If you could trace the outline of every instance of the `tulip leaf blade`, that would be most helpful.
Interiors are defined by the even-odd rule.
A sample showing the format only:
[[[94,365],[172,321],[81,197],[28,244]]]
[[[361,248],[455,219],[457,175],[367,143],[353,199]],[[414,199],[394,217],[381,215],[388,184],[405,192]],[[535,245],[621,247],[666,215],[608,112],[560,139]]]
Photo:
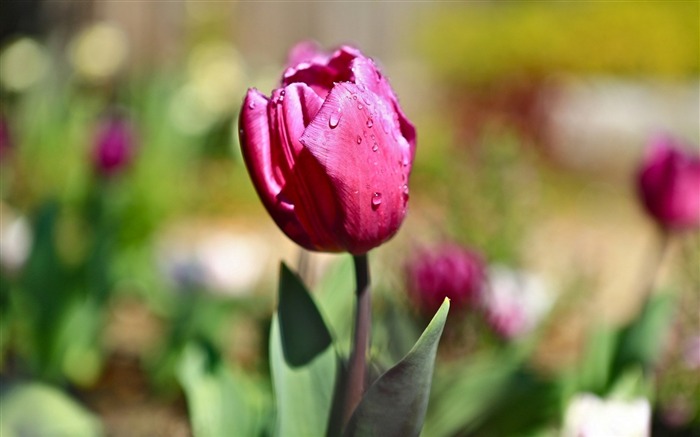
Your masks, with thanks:
[[[285,264],[281,262],[280,273],[278,317],[282,351],[286,362],[293,367],[298,367],[306,365],[330,346],[332,342],[330,333],[316,304],[299,276],[290,270]]]
[[[339,365],[336,353],[332,347],[328,347],[315,357],[312,361],[301,367],[291,367],[284,356],[281,333],[281,326],[277,315],[273,316],[270,338],[270,359],[275,402],[276,402],[275,436],[289,437],[321,436],[326,435],[328,424],[328,419],[331,413]]]
[[[249,377],[239,370],[228,367],[220,360],[211,357],[204,345],[191,341],[184,347],[177,365],[177,377],[186,397],[193,435],[197,437],[213,437],[225,435],[261,435],[266,427],[269,401],[267,394],[260,387],[254,379]]]
[[[449,310],[449,301],[447,298],[441,306],[426,329],[408,354],[370,386],[351,418],[344,432],[345,437],[366,436],[418,436],[421,432],[427,409],[437,349]]]

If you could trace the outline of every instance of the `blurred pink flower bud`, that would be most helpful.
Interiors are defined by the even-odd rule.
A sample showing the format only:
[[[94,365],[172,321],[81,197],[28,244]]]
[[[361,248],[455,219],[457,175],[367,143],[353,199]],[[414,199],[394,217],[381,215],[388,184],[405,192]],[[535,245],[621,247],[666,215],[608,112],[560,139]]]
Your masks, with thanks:
[[[483,293],[481,303],[487,321],[494,331],[506,339],[512,339],[520,337],[532,331],[549,310],[553,302],[553,298],[544,283],[537,277],[527,273],[513,270],[500,266],[493,266],[489,271],[488,285]]]
[[[11,135],[10,128],[7,118],[4,114],[0,114],[0,161],[4,160],[5,156],[9,153],[13,146],[12,141]]]
[[[692,155],[688,152],[674,139],[667,137],[660,137],[653,141],[641,166],[638,176],[638,187],[640,195],[647,212],[665,229],[674,229],[695,228],[700,226],[700,158],[697,154]]]
[[[451,299],[451,308],[455,309],[468,307],[471,303],[477,303],[484,285],[486,267],[481,257],[476,253],[456,244],[448,243],[428,249],[418,250],[415,255],[409,262],[406,269],[407,287],[410,294],[423,313],[433,315],[441,305],[445,297]]]
[[[133,158],[136,145],[135,133],[132,125],[125,116],[118,114],[110,114],[103,119],[99,124],[92,154],[93,165],[96,172],[101,175],[108,177],[119,173],[129,166]]]
[[[270,99],[255,89],[249,89],[240,114],[239,129],[242,153],[253,183],[265,207],[282,231],[296,243],[310,250],[334,252],[345,251],[355,254],[364,253],[390,239],[398,230],[405,216],[408,197],[408,181],[415,152],[415,129],[402,112],[395,94],[372,60],[353,47],[343,46],[330,55],[321,53],[311,44],[303,43],[292,50],[289,61],[293,63],[284,73],[280,88],[274,90]]]

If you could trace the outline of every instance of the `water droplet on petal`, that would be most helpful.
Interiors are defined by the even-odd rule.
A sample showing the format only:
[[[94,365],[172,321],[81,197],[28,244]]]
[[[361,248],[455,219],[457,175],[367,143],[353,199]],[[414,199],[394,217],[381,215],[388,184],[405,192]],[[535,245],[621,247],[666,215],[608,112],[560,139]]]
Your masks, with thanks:
[[[404,201],[404,202],[408,201],[409,197],[409,189],[407,184],[404,184],[401,188]]]
[[[360,111],[361,110],[363,109],[363,105],[359,103],[358,103],[357,107]]]
[[[369,96],[365,95],[364,97],[363,95],[363,100],[367,106],[371,106],[371,98],[370,100]]]
[[[373,209],[375,210],[381,205],[382,201],[382,197],[381,193],[377,192],[374,192],[372,196],[371,203]]]
[[[357,100],[357,95],[354,95],[352,96],[353,100]]]
[[[372,147],[372,151],[375,152],[377,152],[379,147],[378,148],[378,144],[375,142]]]
[[[341,109],[339,108],[329,116],[329,125],[332,129],[337,127],[339,123],[342,116]]]
[[[373,126],[373,121],[371,117],[367,119],[366,125],[369,129],[370,128]]]
[[[286,90],[282,89],[280,92],[280,96],[282,96],[282,97],[286,94]]]
[[[256,104],[254,101],[252,101],[248,104],[248,108],[251,109],[251,110],[255,108]]]
[[[357,137],[356,143],[357,141],[357,144],[361,144],[362,140],[362,138],[359,134]]]

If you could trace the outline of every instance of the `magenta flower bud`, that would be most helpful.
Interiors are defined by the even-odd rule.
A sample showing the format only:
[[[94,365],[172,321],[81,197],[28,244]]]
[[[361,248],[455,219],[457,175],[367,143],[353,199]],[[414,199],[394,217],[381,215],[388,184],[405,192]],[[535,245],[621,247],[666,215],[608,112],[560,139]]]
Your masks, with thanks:
[[[486,273],[486,267],[484,262],[478,254],[456,244],[448,243],[428,249],[420,249],[409,262],[406,269],[407,287],[411,297],[423,313],[433,315],[447,296],[451,301],[451,308],[464,308],[478,302],[485,283]]]
[[[102,120],[99,124],[92,154],[92,159],[94,168],[98,174],[109,177],[121,172],[131,163],[135,149],[135,133],[131,124],[124,116],[118,115],[109,115]]]
[[[665,229],[682,229],[697,228],[700,224],[700,158],[697,154],[693,155],[687,152],[673,138],[661,137],[653,141],[641,166],[638,176],[638,189],[645,208],[654,220]]]
[[[9,153],[12,148],[12,141],[9,124],[6,117],[0,113],[0,160],[4,160],[5,156]]]
[[[249,89],[244,101],[239,122],[242,153],[254,186],[265,207],[281,230],[296,243],[310,250],[362,254],[390,239],[398,230],[405,216],[408,197],[408,181],[415,152],[415,129],[402,112],[397,99],[388,82],[372,61],[355,48],[344,46],[330,55],[319,53],[311,44],[303,43],[291,51],[290,60],[293,64],[284,73],[280,87],[268,98],[255,89]]]

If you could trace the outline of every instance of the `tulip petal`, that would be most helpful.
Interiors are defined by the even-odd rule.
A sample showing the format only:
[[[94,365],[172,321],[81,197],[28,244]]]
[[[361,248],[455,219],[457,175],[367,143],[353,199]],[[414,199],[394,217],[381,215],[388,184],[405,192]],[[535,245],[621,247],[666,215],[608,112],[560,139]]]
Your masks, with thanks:
[[[269,100],[256,89],[249,89],[245,98],[239,120],[239,132],[242,154],[255,188],[265,207],[283,229],[296,221],[294,214],[294,209],[293,205],[278,198],[285,180],[280,173],[274,171],[270,138],[270,129],[268,113]]]
[[[362,253],[390,238],[398,230],[406,211],[411,154],[409,145],[398,129],[395,112],[389,102],[381,96],[361,89],[353,83],[337,83],[331,91],[319,112],[301,137],[301,141],[323,167],[334,183],[341,210],[345,213],[342,219],[342,235],[347,250],[353,253]]]
[[[317,55],[310,60],[290,67],[284,73],[281,85],[286,86],[293,83],[304,83],[311,87],[323,100],[332,88],[335,82],[341,82],[354,81],[350,65],[355,58],[360,53],[350,47],[345,47],[338,50],[331,56],[325,56]]]
[[[325,64],[328,60],[328,56],[325,51],[323,51],[316,41],[307,40],[298,43],[290,50],[287,59],[287,68],[293,68],[303,63],[308,63]]]
[[[272,137],[272,160],[277,172],[283,175],[285,182],[279,195],[295,206],[296,227],[285,230],[290,236],[298,234],[302,237],[292,237],[310,250],[338,251],[342,249],[338,244],[336,229],[339,225],[337,200],[330,179],[315,157],[308,152],[300,140],[304,131],[321,107],[322,101],[308,85],[296,83],[274,92],[270,111]]]
[[[370,91],[378,95],[383,96],[390,102],[398,117],[399,130],[411,147],[411,164],[415,155],[416,139],[416,132],[415,128],[402,111],[399,104],[398,99],[388,81],[382,74],[372,59],[359,56],[353,60],[351,68],[353,72],[354,82],[361,88],[365,87]]]

